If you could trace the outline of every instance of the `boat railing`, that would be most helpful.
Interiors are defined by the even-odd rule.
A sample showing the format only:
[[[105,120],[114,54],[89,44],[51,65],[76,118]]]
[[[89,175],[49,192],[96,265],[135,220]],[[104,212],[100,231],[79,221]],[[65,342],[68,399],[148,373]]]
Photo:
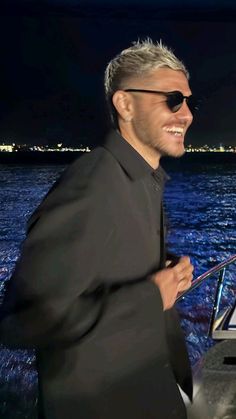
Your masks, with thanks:
[[[225,277],[226,269],[231,265],[236,262],[236,254],[235,254],[207,271],[203,274],[198,277],[192,282],[192,286],[187,290],[179,295],[176,300],[177,303],[184,298],[195,289],[201,285],[208,278],[213,276],[218,273],[218,276],[213,307],[209,327],[209,335],[214,339],[236,339],[236,320],[235,323],[232,319],[236,319],[236,303],[227,307],[220,311],[220,305],[222,296],[222,292],[224,287],[225,281]]]

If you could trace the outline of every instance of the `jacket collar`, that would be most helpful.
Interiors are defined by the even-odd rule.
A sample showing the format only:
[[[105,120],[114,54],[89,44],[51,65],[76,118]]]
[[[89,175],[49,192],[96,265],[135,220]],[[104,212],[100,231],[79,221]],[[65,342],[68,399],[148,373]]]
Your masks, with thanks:
[[[168,179],[168,176],[165,172],[160,165],[155,171],[134,148],[124,139],[118,131],[111,131],[108,135],[103,145],[103,147],[110,151],[123,168],[132,180],[137,180],[144,177],[148,175],[152,175],[155,177],[161,177],[164,181]]]

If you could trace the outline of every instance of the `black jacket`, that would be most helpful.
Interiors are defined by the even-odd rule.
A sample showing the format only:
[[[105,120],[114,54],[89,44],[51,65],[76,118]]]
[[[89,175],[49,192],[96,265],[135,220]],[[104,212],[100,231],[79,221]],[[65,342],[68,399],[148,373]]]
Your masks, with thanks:
[[[116,133],[112,133],[103,147],[98,148],[74,162],[53,188],[31,218],[27,236],[23,245],[22,254],[9,285],[2,309],[0,326],[1,342],[11,347],[35,347],[37,351],[37,363],[39,378],[39,417],[47,419],[175,419],[186,419],[185,409],[176,384],[176,379],[191,396],[191,377],[188,359],[178,319],[174,310],[163,313],[162,301],[158,288],[151,282],[148,276],[159,269],[164,262],[162,228],[157,230],[153,227],[156,214],[146,189],[144,179],[152,174],[152,169],[132,147]]]

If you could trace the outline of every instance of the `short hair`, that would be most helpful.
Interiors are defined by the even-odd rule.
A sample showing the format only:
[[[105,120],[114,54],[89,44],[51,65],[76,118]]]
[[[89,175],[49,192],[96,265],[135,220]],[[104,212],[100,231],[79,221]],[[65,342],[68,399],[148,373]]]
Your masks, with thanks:
[[[148,37],[146,40],[133,42],[131,46],[123,51],[112,59],[108,64],[105,71],[104,86],[105,84],[105,93],[109,111],[113,124],[117,127],[118,125],[116,109],[114,107],[112,101],[113,94],[118,90],[125,88],[125,84],[129,78],[130,79],[144,76],[154,70],[165,67],[175,70],[179,70],[183,72],[188,80],[189,78],[189,73],[182,61],[175,56],[171,49],[164,45],[161,40],[155,43]]]

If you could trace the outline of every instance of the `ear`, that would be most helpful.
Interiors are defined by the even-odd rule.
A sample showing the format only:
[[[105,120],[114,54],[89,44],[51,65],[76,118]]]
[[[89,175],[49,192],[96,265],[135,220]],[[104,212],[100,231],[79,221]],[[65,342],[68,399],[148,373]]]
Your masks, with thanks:
[[[124,121],[128,122],[132,120],[133,113],[132,109],[132,102],[130,96],[125,92],[121,90],[119,90],[114,93],[112,100],[113,104],[117,111],[119,117],[123,119]]]

